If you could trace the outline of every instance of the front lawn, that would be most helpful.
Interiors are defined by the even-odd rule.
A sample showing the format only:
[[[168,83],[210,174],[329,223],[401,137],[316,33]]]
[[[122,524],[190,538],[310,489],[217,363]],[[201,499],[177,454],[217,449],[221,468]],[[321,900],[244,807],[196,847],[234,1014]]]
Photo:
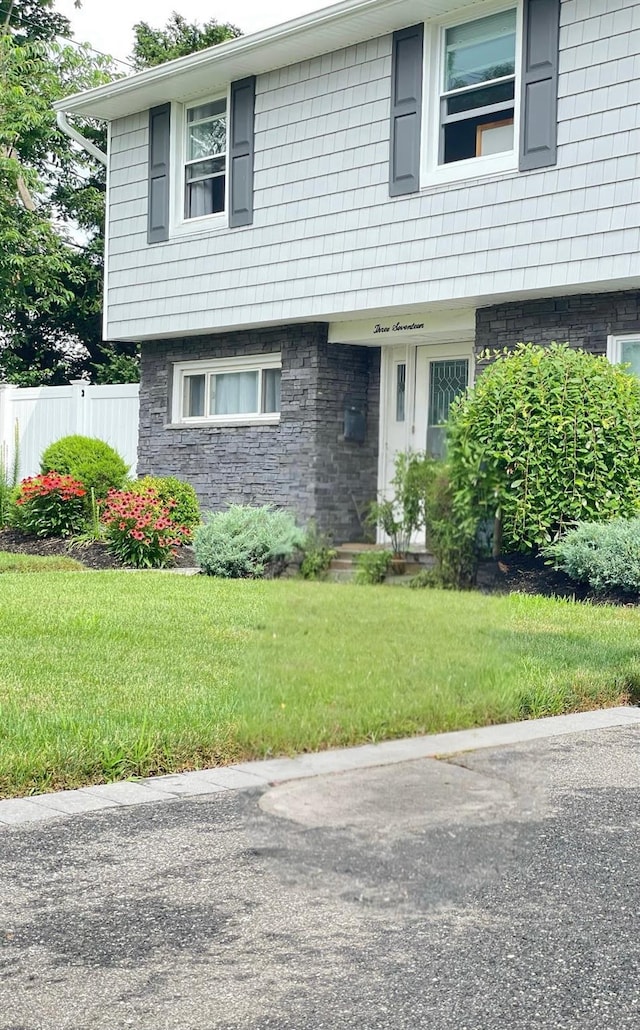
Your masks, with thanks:
[[[152,573],[3,575],[0,584],[0,796],[9,796],[138,775],[142,776],[286,753],[359,743],[617,704],[636,696],[640,679],[639,612],[635,609],[587,606],[535,597],[506,597],[285,581],[227,581]]]

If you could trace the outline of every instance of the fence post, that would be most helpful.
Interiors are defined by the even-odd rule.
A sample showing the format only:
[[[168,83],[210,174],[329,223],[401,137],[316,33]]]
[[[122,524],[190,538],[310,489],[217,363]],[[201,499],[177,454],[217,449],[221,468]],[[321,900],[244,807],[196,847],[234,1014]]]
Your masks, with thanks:
[[[90,435],[87,431],[86,421],[87,421],[87,407],[86,388],[91,384],[83,379],[70,380],[70,384],[72,388],[72,400],[74,415],[74,433],[80,435]]]

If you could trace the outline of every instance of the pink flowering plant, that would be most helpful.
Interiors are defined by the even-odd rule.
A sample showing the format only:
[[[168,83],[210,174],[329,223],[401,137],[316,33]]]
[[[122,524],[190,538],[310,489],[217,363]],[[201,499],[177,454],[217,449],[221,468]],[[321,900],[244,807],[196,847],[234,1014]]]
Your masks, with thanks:
[[[21,481],[15,501],[15,525],[23,532],[41,537],[68,536],[79,532],[84,528],[86,521],[85,490],[81,482],[70,475],[63,474],[53,471],[45,474],[27,478]]]
[[[125,564],[140,568],[161,568],[173,563],[176,553],[175,548],[189,542],[191,534],[188,527],[174,524],[171,517],[172,502],[163,503],[155,490],[149,489],[141,493],[130,491],[110,491],[101,507],[100,520],[104,526],[108,549]]]

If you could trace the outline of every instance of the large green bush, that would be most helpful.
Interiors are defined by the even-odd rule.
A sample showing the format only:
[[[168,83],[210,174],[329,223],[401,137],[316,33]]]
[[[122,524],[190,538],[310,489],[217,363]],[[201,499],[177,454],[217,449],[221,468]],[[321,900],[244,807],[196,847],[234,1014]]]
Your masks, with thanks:
[[[185,527],[191,531],[200,523],[201,518],[197,496],[193,487],[177,478],[169,476],[161,477],[146,476],[131,483],[129,488],[133,493],[142,494],[147,494],[150,489],[154,491],[163,505],[169,509],[169,513],[172,524]]]
[[[618,589],[634,593],[640,592],[640,518],[628,519],[616,519],[608,523],[581,523],[559,540],[544,549],[544,554],[553,560],[555,567],[565,572],[577,582],[587,582],[597,593]]]
[[[121,489],[126,479],[128,467],[116,450],[102,440],[78,435],[70,435],[51,444],[43,453],[41,459],[41,472],[55,471],[70,475],[81,481],[89,496],[92,488],[97,499],[105,498],[110,489]]]
[[[227,510],[211,514],[195,532],[193,542],[195,555],[199,565],[206,574],[226,578],[253,578],[263,576],[269,564],[287,561],[304,542],[304,533],[297,527],[291,514],[268,505],[260,507],[232,505]]]
[[[514,352],[501,355],[480,376],[474,389],[454,404],[450,418],[448,451],[451,479],[454,517],[459,531],[468,537],[495,523],[502,532],[502,551],[535,549],[553,540],[581,520],[600,521],[632,516],[640,511],[640,382],[632,375],[602,358],[555,343],[546,348],[521,343]]]

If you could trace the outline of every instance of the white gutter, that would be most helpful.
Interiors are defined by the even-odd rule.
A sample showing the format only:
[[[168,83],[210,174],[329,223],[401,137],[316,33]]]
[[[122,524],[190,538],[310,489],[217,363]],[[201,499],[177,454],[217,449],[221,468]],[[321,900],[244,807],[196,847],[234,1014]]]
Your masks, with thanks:
[[[70,138],[76,142],[86,151],[97,160],[106,167],[107,165],[107,155],[85,137],[80,134],[68,121],[67,116],[64,111],[58,109],[56,120],[59,128]]]

